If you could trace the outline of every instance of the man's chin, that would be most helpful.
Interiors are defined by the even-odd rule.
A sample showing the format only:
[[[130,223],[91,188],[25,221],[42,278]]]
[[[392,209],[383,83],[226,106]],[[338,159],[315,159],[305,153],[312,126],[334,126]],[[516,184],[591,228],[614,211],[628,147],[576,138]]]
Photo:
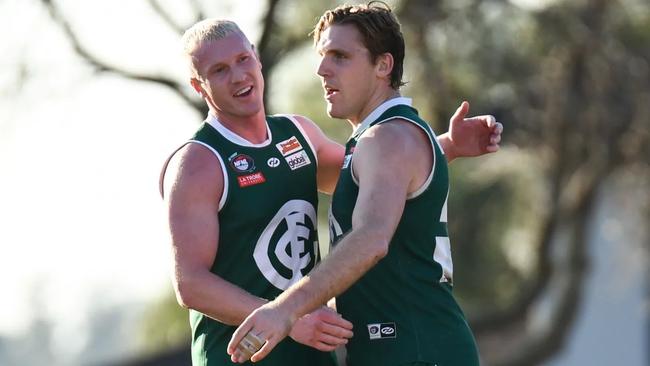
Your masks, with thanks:
[[[327,112],[327,113],[330,118],[339,119],[345,119],[343,115],[342,117],[342,114],[338,112],[333,110],[331,107],[331,105],[328,105]]]

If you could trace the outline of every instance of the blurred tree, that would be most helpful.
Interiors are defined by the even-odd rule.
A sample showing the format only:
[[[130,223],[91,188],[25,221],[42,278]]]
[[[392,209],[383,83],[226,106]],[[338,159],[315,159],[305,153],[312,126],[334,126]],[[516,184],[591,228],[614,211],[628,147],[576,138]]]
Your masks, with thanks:
[[[440,0],[405,0],[393,2],[407,39],[406,94],[413,95],[416,103],[437,132],[445,130],[446,121],[463,98],[471,101],[474,113],[493,114],[506,125],[505,143],[510,147],[493,156],[452,163],[453,182],[450,203],[450,229],[455,252],[457,292],[468,314],[487,365],[531,365],[541,363],[561,348],[575,319],[588,269],[587,223],[605,179],[631,169],[650,175],[650,5],[644,0],[601,0],[549,1],[535,9],[521,8],[518,1]],[[301,79],[293,67],[296,58],[302,58],[309,43],[306,35],[322,11],[336,3],[267,0],[260,22],[262,31],[257,46],[264,67],[270,111],[280,105],[282,109],[310,116],[341,142],[347,134],[346,123],[330,122],[323,112],[321,91],[317,79],[311,75]],[[131,72],[97,57],[85,47],[55,1],[41,0],[68,36],[76,52],[99,72],[112,72],[131,79],[157,83],[171,89],[203,115],[206,106],[179,80],[169,77]],[[176,324],[184,313],[169,296],[145,323],[144,330],[151,335],[152,324]],[[179,35],[189,24],[180,24],[160,1],[148,1],[155,13]],[[196,21],[210,15],[205,2],[186,1]],[[286,85],[291,85],[291,94],[279,103]],[[321,203],[321,220],[326,206]],[[541,317],[543,325],[532,321]],[[286,77],[298,82],[287,84]]]
[[[576,314],[588,265],[586,236],[587,224],[599,190],[608,177],[635,166],[641,166],[647,175],[650,161],[648,116],[650,107],[649,50],[649,11],[647,1],[559,1],[536,12],[520,9],[505,1],[463,1],[403,1],[401,18],[405,29],[414,40],[425,66],[417,68],[413,79],[429,87],[420,86],[419,90],[430,90],[428,104],[433,122],[441,121],[453,111],[458,95],[469,95],[482,113],[488,111],[507,123],[507,141],[535,154],[532,166],[536,167],[537,194],[527,186],[527,205],[516,205],[520,178],[510,176],[494,181],[486,174],[466,188],[462,182],[468,171],[454,175],[454,192],[460,193],[460,202],[471,203],[459,208],[462,221],[451,225],[463,296],[473,305],[472,324],[487,363],[493,365],[536,365],[558,350],[564,342]],[[510,230],[522,228],[515,219],[527,217],[531,220],[525,227],[531,234],[530,248],[535,250],[535,264],[528,273],[513,273],[508,264],[507,251],[497,249]],[[547,312],[544,326],[534,328],[529,321],[542,311]],[[470,169],[479,169],[477,161],[470,161]],[[495,224],[501,227],[497,236],[492,235]],[[532,208],[537,214],[525,213]]]

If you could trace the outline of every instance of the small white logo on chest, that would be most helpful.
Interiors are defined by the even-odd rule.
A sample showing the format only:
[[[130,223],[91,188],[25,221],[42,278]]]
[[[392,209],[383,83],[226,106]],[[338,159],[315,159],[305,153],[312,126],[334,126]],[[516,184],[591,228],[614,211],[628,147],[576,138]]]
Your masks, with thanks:
[[[274,157],[267,159],[267,165],[272,168],[278,167],[280,165],[280,161],[278,158]]]

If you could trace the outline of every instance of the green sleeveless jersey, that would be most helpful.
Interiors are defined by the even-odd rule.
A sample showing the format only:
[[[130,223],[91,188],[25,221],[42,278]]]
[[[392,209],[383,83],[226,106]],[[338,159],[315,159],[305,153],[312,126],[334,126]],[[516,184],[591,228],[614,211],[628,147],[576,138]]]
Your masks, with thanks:
[[[434,155],[432,172],[423,186],[408,196],[400,222],[390,243],[388,254],[337,299],[337,310],[354,325],[354,336],[347,345],[348,366],[403,365],[412,362],[427,362],[441,366],[479,365],[475,341],[462,312],[452,295],[452,266],[449,240],[447,230],[447,201],[449,184],[446,159],[429,125],[417,115],[417,111],[409,106],[411,100],[404,98],[394,98],[382,104],[359,126],[346,145],[346,155],[330,207],[330,236],[333,246],[352,227],[351,221],[359,189],[351,170],[355,147],[358,140],[369,127],[398,118],[412,122],[424,130],[430,139]]]
[[[319,259],[316,213],[317,201],[317,158],[309,140],[296,120],[288,116],[267,116],[268,141],[261,144],[251,144],[226,128],[210,115],[189,142],[204,145],[218,157],[224,177],[224,190],[219,206],[219,243],[217,255],[211,269],[213,273],[256,296],[271,300],[310,271]],[[223,324],[197,311],[190,310],[190,321],[192,332],[192,358],[194,366],[232,365],[226,351],[227,345],[236,327]],[[287,337],[263,360],[255,365],[336,365],[333,355],[297,343]]]

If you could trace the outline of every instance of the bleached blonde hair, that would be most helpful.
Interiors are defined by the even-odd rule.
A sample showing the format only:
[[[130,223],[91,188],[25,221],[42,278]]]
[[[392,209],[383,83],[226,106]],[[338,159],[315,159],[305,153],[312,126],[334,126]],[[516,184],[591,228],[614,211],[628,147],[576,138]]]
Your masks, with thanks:
[[[198,49],[206,42],[220,40],[234,33],[238,34],[247,39],[247,38],[235,22],[227,20],[213,18],[209,18],[198,22],[185,31],[182,37],[183,52],[189,59],[191,70],[194,73],[198,73],[194,65],[194,52]]]

